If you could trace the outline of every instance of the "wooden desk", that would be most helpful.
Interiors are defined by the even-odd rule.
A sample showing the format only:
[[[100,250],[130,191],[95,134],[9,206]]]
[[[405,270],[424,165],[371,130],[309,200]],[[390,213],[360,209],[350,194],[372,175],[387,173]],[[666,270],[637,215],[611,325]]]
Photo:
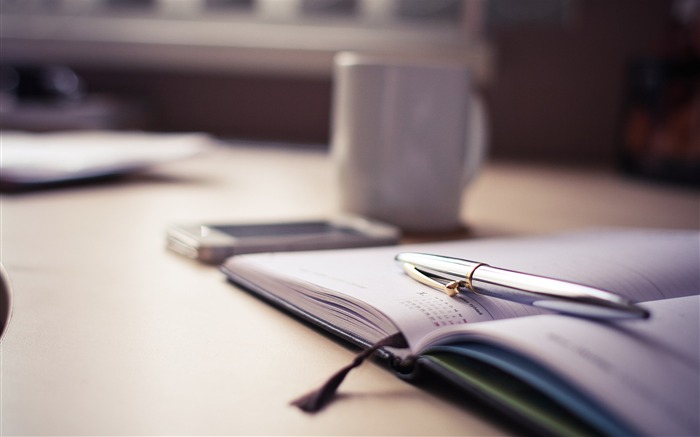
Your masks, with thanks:
[[[352,373],[341,389],[344,397],[318,416],[307,416],[287,403],[321,382],[324,378],[351,360],[353,351],[227,283],[217,269],[187,260],[164,250],[164,230],[169,223],[182,222],[307,218],[335,213],[332,167],[324,152],[231,147],[189,161],[164,166],[151,173],[110,183],[2,197],[2,261],[10,275],[14,291],[14,315],[1,350],[2,434],[118,435],[193,434],[317,434],[492,435],[516,432],[469,399],[459,404],[401,381],[376,364],[365,365]],[[474,236],[541,233],[592,226],[649,226],[675,228],[698,228],[698,192],[627,180],[612,174],[495,164],[489,166],[466,194],[464,216]]]

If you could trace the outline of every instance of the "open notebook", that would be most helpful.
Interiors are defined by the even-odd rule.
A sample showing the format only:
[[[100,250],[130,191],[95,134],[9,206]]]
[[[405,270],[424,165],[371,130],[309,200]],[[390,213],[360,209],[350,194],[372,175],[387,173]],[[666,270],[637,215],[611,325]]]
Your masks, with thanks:
[[[248,255],[229,258],[222,268],[229,279],[335,334],[363,347],[400,331],[411,347],[405,349],[385,348],[383,354],[389,364],[401,377],[443,378],[538,429],[560,434],[657,435],[699,435],[700,301],[700,234],[696,231],[632,231],[615,230],[585,232],[532,238],[481,240],[365,249]],[[418,283],[406,276],[393,258],[402,251],[417,251],[470,259],[513,270],[571,281],[616,292],[640,303],[652,313],[649,319],[604,322],[550,313],[544,310],[478,295],[455,299]]]

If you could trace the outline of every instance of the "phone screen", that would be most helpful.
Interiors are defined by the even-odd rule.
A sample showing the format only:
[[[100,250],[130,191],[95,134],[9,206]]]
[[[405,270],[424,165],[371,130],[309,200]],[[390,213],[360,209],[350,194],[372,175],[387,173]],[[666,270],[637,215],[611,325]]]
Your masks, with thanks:
[[[211,226],[211,228],[227,234],[237,238],[256,237],[306,235],[324,235],[333,234],[360,235],[357,231],[351,228],[342,227],[326,222],[318,221],[312,222],[287,223],[273,224],[247,225],[235,225]]]

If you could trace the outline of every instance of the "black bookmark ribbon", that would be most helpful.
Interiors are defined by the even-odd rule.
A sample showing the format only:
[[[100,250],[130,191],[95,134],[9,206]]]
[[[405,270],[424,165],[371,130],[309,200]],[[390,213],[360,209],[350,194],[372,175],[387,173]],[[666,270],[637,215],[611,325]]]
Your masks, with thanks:
[[[404,337],[401,333],[396,333],[377,342],[369,348],[364,350],[358,354],[350,364],[344,367],[331,376],[321,387],[302,396],[291,402],[291,404],[308,413],[316,413],[325,407],[333,400],[338,388],[350,371],[360,365],[378,349],[384,347],[407,348],[408,345]]]

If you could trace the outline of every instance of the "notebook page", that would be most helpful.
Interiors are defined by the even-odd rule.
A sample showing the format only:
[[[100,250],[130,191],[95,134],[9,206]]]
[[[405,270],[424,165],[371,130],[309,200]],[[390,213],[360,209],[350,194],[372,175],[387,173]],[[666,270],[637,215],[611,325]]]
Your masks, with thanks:
[[[229,258],[224,268],[233,274],[246,277],[256,276],[265,283],[264,288],[286,299],[299,298],[293,289],[300,287],[315,293],[346,295],[375,308],[388,317],[413,345],[429,332],[441,327],[546,313],[533,307],[482,296],[469,296],[457,300],[410,279],[394,261],[394,256],[401,251],[418,251],[477,260],[500,267],[573,281],[609,290],[626,296],[636,301],[648,301],[699,293],[700,235],[697,231],[628,231],[608,230],[516,239],[471,240],[443,243],[363,249],[248,255]],[[366,340],[375,342],[377,334]]]
[[[445,330],[426,342],[439,342],[439,338],[450,344],[464,340],[477,340],[506,347],[531,358],[573,383],[577,388],[645,434],[656,435],[700,435],[699,409],[700,399],[700,296],[687,296],[642,304],[653,313],[649,320],[628,320],[616,323],[604,323],[578,318],[553,315],[545,315],[524,319],[512,319],[471,326],[468,333],[454,330],[451,335]]]

